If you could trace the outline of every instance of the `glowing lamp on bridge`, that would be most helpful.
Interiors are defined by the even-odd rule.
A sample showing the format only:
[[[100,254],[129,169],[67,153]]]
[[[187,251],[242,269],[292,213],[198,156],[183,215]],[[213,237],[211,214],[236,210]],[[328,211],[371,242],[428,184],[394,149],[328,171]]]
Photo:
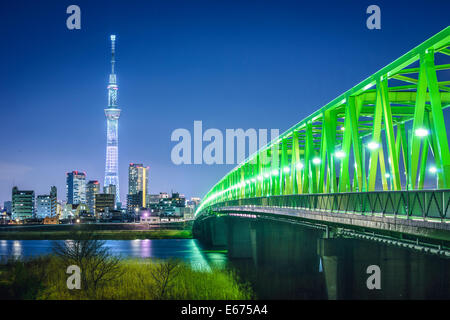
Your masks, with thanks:
[[[433,174],[435,174],[437,172],[437,168],[434,166],[433,166],[429,168],[429,172]]]
[[[304,166],[303,163],[299,162],[296,164],[296,168],[299,170],[302,170]]]
[[[282,170],[286,173],[290,172],[290,168],[288,167],[286,167]]]
[[[345,152],[341,150],[342,151],[337,151],[335,154],[336,157],[339,158],[344,158],[345,156]]]
[[[379,148],[380,146],[380,144],[376,142],[372,141],[373,142],[369,142],[367,146],[370,150],[375,150]]]
[[[263,179],[263,175],[262,177],[261,175],[256,178],[260,181],[264,180]]]
[[[270,175],[266,173],[267,174],[264,174],[265,179],[266,178],[269,178],[270,176]]]
[[[415,130],[415,135],[418,137],[423,137],[428,136],[429,132],[427,129],[423,128],[419,128]]]
[[[252,178],[251,180],[252,182],[256,182],[256,179]]]
[[[278,170],[272,170],[272,175],[278,175]]]
[[[321,159],[316,157],[317,158],[313,158],[312,163],[313,161],[313,164],[317,165],[321,163]]]
[[[389,173],[385,173],[385,178],[390,178],[390,174]]]

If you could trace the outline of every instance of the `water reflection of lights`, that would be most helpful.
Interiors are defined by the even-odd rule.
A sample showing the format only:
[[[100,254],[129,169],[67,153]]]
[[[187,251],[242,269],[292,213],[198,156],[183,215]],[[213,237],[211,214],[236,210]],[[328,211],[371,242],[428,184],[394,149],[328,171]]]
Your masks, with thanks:
[[[227,259],[223,252],[205,251],[197,240],[191,239],[173,239],[151,240],[147,239],[143,240],[138,239],[136,240],[110,240],[106,241],[106,247],[114,254],[124,258],[138,258],[146,259],[150,258],[161,259],[166,259],[170,257],[180,259],[191,265],[193,269],[207,271],[211,271],[214,266],[220,268],[226,265]],[[20,240],[0,240],[0,259],[11,255],[24,257],[34,255],[46,254],[52,252],[52,241],[42,240],[18,241]],[[60,240],[59,243],[64,246],[70,246],[74,244],[74,240]]]
[[[193,269],[198,270],[206,271],[210,272],[211,268],[208,263],[204,258],[198,245],[196,240],[191,240],[190,244],[193,250],[192,251],[194,252],[189,260],[191,265]]]
[[[131,240],[131,246],[132,256],[135,257],[139,255],[140,251],[140,244],[141,240],[139,239],[133,239],[135,240]]]
[[[15,240],[14,242],[13,240],[12,250],[12,254],[15,256],[21,256],[22,254],[22,246],[21,241]]]
[[[146,258],[151,257],[151,240],[147,239],[143,239],[145,240],[141,240],[140,247],[140,257],[142,258]]]

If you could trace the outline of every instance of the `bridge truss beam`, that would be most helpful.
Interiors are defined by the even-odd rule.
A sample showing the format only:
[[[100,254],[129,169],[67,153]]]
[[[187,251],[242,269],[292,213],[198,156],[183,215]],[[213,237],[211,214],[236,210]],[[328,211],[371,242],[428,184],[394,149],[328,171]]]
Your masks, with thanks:
[[[223,178],[206,194],[195,215],[218,202],[240,199],[297,194],[368,192],[380,189],[385,191],[418,190],[424,189],[426,169],[431,169],[430,156],[434,159],[432,170],[436,177],[436,189],[450,189],[450,154],[443,110],[450,105],[450,26],[440,32],[332,101],[289,129],[276,139],[252,155]]]

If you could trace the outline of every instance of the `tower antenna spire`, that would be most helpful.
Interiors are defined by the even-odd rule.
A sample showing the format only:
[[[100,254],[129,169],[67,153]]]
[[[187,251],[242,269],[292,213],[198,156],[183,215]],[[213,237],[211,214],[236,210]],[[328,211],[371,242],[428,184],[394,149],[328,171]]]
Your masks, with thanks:
[[[111,60],[112,74],[114,74],[115,60],[115,41],[116,37],[115,35],[111,35],[110,37],[111,41]]]

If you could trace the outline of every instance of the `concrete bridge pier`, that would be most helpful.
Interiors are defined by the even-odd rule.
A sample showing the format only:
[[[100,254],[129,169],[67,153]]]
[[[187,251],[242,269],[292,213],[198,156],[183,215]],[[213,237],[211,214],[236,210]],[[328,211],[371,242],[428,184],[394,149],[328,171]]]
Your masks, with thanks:
[[[345,273],[342,265],[346,251],[344,248],[344,243],[338,239],[322,238],[317,240],[317,254],[321,257],[322,269],[324,274],[325,284],[327,291],[328,299],[335,300],[342,298],[342,292],[345,285],[343,281],[343,276]]]
[[[249,219],[245,219],[232,217],[227,217],[227,240],[228,254],[229,258],[234,259],[252,259],[256,262],[256,236],[254,228],[252,229],[251,221]]]
[[[209,228],[210,232],[211,230],[210,239],[210,244],[215,247],[221,247],[225,248],[227,245],[227,234],[226,217],[216,216],[213,217],[209,219],[208,218]]]
[[[219,247],[227,247],[227,235],[226,218],[224,217],[212,216],[207,218],[200,221],[195,221],[193,228],[193,236],[198,239],[204,244],[208,246]]]
[[[400,248],[390,245],[361,240],[346,238],[318,239],[318,253],[322,260],[325,283],[329,299],[429,299],[449,296],[448,285],[450,281],[450,259],[440,259],[434,256],[428,256],[422,253],[412,251],[404,248]],[[368,280],[375,272],[367,269],[371,266],[379,267],[380,288],[369,288]]]

